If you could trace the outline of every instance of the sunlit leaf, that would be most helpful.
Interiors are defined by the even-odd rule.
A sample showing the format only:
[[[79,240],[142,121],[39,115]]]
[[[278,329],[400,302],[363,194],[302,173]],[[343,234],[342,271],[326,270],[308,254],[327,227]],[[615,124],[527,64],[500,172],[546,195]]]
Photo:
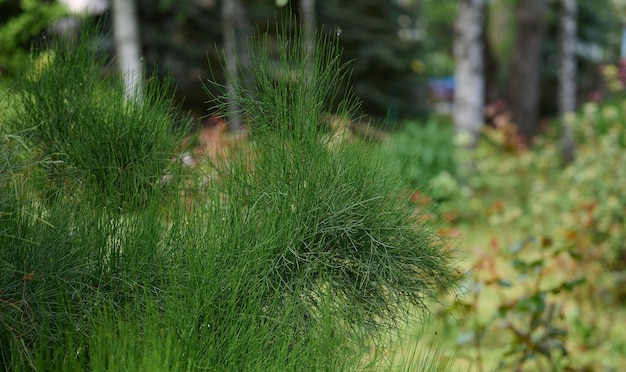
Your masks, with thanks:
[[[551,290],[550,292],[554,294],[560,293],[562,291],[570,291],[576,287],[585,283],[587,278],[581,277],[578,278],[574,279],[561,284],[561,285]]]
[[[533,241],[534,240],[533,236],[516,242],[509,247],[509,253],[514,254],[512,255],[519,253],[528,243]]]
[[[517,303],[516,308],[517,311],[525,313],[542,313],[545,309],[546,304],[545,301],[545,294],[541,293],[536,293],[521,300]]]
[[[470,344],[475,340],[476,336],[474,332],[464,332],[466,333],[461,333],[457,336],[456,340],[456,344],[461,346]]]
[[[512,287],[512,283],[509,281],[501,279],[500,280],[499,278],[498,283],[501,287]]]

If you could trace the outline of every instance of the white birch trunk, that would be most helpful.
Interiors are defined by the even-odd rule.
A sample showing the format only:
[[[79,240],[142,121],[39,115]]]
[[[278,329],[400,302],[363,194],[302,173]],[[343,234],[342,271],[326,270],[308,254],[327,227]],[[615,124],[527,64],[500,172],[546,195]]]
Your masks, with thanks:
[[[305,47],[305,52],[311,62],[314,58],[315,44],[315,31],[316,27],[315,12],[315,0],[300,0],[301,21],[303,33],[303,40]]]
[[[456,34],[455,38],[454,53],[456,61],[454,105],[453,116],[457,134],[464,138],[464,145],[471,147],[476,145],[484,119],[484,95],[485,87],[483,53],[484,48],[482,34],[483,33],[485,0],[460,0],[458,14],[455,29]]]
[[[576,96],[577,92],[576,81],[577,70],[576,61],[577,25],[577,0],[561,0],[560,35],[560,41],[561,63],[559,73],[559,111],[561,116],[562,126],[562,135],[563,155],[565,163],[573,162],[574,154],[574,141],[570,126],[567,119],[576,109]]]
[[[248,33],[249,25],[247,21],[243,4],[238,0],[222,0],[222,7],[223,35],[224,52],[226,61],[226,81],[228,120],[229,130],[232,132],[240,132],[243,128],[235,85],[247,84],[246,77],[238,76],[239,67],[248,63],[248,57],[246,48],[245,37]],[[239,79],[244,79],[243,83]]]
[[[113,24],[116,49],[118,61],[125,87],[125,95],[127,99],[140,99],[142,95],[142,89],[143,69],[140,52],[140,42],[138,20],[134,0],[113,0]]]
[[[576,0],[561,0],[561,33],[560,38],[561,64],[559,74],[559,84],[560,88],[559,105],[560,114],[563,116],[576,110],[576,77],[577,71],[575,54],[577,37],[577,26],[576,22],[577,12],[577,5]]]

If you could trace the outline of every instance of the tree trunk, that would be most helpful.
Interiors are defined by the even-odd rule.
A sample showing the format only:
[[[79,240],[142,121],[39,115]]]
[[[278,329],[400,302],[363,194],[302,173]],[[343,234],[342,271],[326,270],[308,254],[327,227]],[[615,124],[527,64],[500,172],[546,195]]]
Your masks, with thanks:
[[[518,127],[518,131],[525,143],[530,143],[537,132],[539,113],[542,46],[545,35],[547,6],[546,0],[520,0],[517,5],[516,14],[518,22],[512,62],[509,90],[509,98],[513,120]]]
[[[489,19],[492,8],[487,6],[485,10],[485,15],[483,19],[483,30],[482,34],[483,52],[485,88],[485,103],[490,104],[501,98],[500,85],[500,65],[494,54],[494,52],[488,36]]]
[[[124,82],[125,90],[125,95],[127,99],[140,99],[142,95],[142,89],[143,69],[141,60],[139,31],[138,20],[134,0],[113,0],[113,21],[114,35],[118,61]]]
[[[243,129],[243,125],[240,113],[240,108],[236,101],[238,101],[234,81],[248,78],[237,75],[241,69],[239,67],[248,63],[248,57],[246,41],[250,27],[246,16],[245,9],[240,0],[223,0],[222,5],[223,36],[224,50],[226,61],[226,87],[228,98],[228,123],[230,132],[238,132]]]
[[[302,29],[303,33],[303,42],[305,49],[305,51],[309,61],[312,61],[314,57],[315,45],[315,32],[316,28],[315,11],[315,0],[300,0],[301,24]]]
[[[454,105],[453,115],[457,133],[467,138],[467,147],[474,147],[478,139],[480,131],[484,121],[484,106],[485,88],[483,50],[483,33],[485,4],[484,0],[459,0],[459,11],[455,27],[455,38],[454,53],[456,61]]]
[[[576,81],[577,68],[576,63],[577,21],[577,4],[576,0],[561,0],[560,35],[560,40],[561,62],[559,73],[559,108],[562,124],[562,134],[563,156],[564,162],[567,164],[573,161],[574,157],[575,146],[573,136],[571,132],[570,124],[567,119],[576,109],[576,96],[577,92]]]

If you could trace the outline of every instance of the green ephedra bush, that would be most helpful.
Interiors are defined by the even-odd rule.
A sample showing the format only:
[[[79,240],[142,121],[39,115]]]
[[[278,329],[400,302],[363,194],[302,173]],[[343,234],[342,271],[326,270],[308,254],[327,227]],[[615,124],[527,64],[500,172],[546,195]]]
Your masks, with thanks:
[[[252,281],[260,281],[254,294],[262,301],[273,300],[277,291],[285,295],[281,301],[296,302],[300,311],[294,318],[294,330],[301,331],[312,325],[323,310],[331,310],[339,326],[372,334],[382,329],[394,330],[414,306],[422,308],[439,293],[453,289],[457,274],[452,264],[450,244],[435,233],[435,227],[427,222],[417,223],[414,212],[401,198],[404,183],[400,171],[380,149],[370,144],[344,138],[337,143],[324,122],[329,109],[338,117],[350,118],[358,104],[349,92],[340,98],[337,86],[347,75],[345,66],[341,65],[337,41],[328,34],[318,33],[315,55],[307,54],[301,34],[289,35],[279,30],[275,38],[265,35],[254,38],[249,47],[251,65],[240,67],[236,74],[228,77],[236,93],[213,98],[226,110],[230,98],[241,108],[240,116],[247,118],[254,156],[229,165],[223,177],[227,198],[214,195],[223,218],[237,228],[225,228],[223,239],[239,242],[231,250],[254,253],[263,264],[245,277]]]
[[[205,180],[202,166],[187,171],[203,182],[178,181],[175,172],[166,187],[184,186],[185,200],[178,204],[154,187],[171,162],[174,117],[162,90],[149,88],[141,103],[125,101],[121,83],[103,73],[88,42],[56,47],[47,67],[24,76],[10,96],[18,99],[1,125],[20,130],[24,137],[4,136],[0,161],[0,369],[22,370],[269,371],[363,370],[384,355],[368,355],[362,345],[385,345],[391,332],[397,332],[416,307],[424,311],[440,293],[454,290],[457,279],[450,243],[436,233],[435,221],[415,214],[406,201],[399,169],[373,144],[338,139],[324,123],[331,108],[337,117],[350,117],[356,102],[349,97],[336,97],[338,83],[346,74],[335,40],[319,34],[315,57],[305,55],[300,37],[279,33],[278,39],[258,35],[250,45],[253,64],[231,80],[238,94],[215,99],[235,98],[250,129],[246,155],[212,163],[210,182]]]
[[[106,72],[106,62],[97,53],[97,45],[88,30],[84,35],[62,38],[53,42],[17,80],[13,94],[12,113],[7,120],[8,126],[17,131],[28,131],[28,137],[37,149],[40,158],[49,162],[45,172],[47,180],[44,186],[49,195],[66,192],[65,198],[85,190],[88,195],[102,195],[104,201],[132,205],[141,205],[156,190],[155,186],[163,175],[181,138],[181,133],[174,130],[185,126],[175,116],[174,105],[168,84],[154,78],[147,80],[144,97],[136,101],[124,100],[122,81],[118,75]]]

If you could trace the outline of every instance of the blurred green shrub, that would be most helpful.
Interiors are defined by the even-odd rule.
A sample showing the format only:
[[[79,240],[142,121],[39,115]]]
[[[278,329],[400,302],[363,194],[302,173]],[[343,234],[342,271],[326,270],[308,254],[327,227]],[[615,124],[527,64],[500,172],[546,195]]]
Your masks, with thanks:
[[[532,187],[535,196],[528,200],[534,229],[539,234],[550,236],[560,246],[584,256],[593,253],[600,254],[610,267],[622,270],[626,267],[626,195],[623,190],[626,183],[626,119],[623,102],[600,105],[593,103],[587,104],[577,116],[571,118],[578,144],[576,160],[562,172],[536,179]]]
[[[450,202],[460,215],[481,215],[488,218],[488,223],[493,226],[516,224],[531,236],[548,238],[555,247],[576,257],[586,259],[601,258],[609,268],[620,270],[626,267],[626,199],[622,186],[626,183],[626,169],[623,165],[626,161],[626,107],[624,101],[612,101],[603,104],[589,103],[583,106],[579,113],[565,118],[573,128],[577,144],[576,160],[563,169],[560,159],[560,147],[557,139],[548,137],[538,138],[532,149],[511,153],[502,150],[493,140],[483,140],[473,154],[475,168],[465,177],[471,189],[468,199],[455,199]]]
[[[0,77],[7,71],[11,72],[29,61],[31,44],[33,38],[44,31],[56,21],[67,15],[67,10],[58,2],[53,2],[42,0],[17,1],[13,0],[9,1],[3,0],[0,4],[0,45]]]
[[[564,168],[561,159],[561,143],[558,135],[548,132],[528,148],[518,148],[513,151],[505,146],[506,134],[488,129],[474,152],[469,155],[474,167],[460,170],[463,180],[467,182],[469,194],[449,200],[445,205],[465,218],[484,240],[472,267],[471,280],[467,282],[468,296],[457,304],[462,333],[458,334],[457,344],[474,350],[480,365],[482,356],[492,354],[500,364],[498,368],[518,370],[530,368],[533,363],[550,363],[550,369],[571,368],[601,369],[614,364],[621,366],[623,342],[618,331],[612,332],[616,319],[620,319],[625,298],[626,238],[626,199],[622,187],[626,183],[625,102],[613,100],[602,104],[591,103],[583,106],[579,112],[565,118],[574,130],[577,146],[576,160]],[[582,348],[587,351],[585,356],[571,351]]]
[[[425,123],[407,122],[398,132],[394,134],[389,144],[391,152],[400,162],[402,175],[407,178],[411,186],[426,189],[437,198],[444,199],[451,197],[457,190],[458,186],[455,179],[456,173],[456,147],[454,141],[454,129],[451,124],[439,119],[431,119]]]

